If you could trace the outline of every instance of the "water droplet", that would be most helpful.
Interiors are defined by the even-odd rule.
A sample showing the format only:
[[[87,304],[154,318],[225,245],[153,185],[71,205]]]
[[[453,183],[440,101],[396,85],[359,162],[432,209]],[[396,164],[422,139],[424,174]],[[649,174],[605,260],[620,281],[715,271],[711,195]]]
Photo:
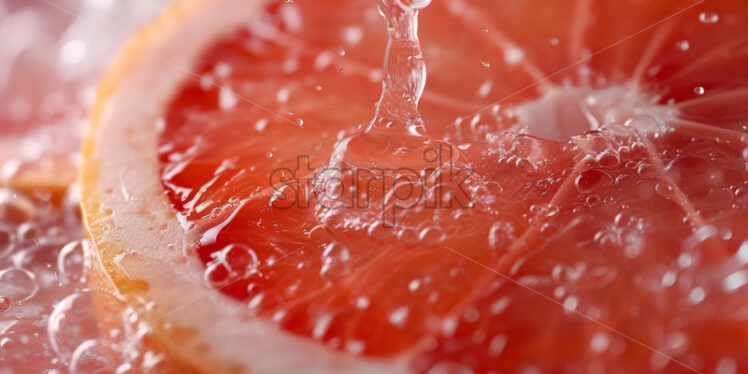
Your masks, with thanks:
[[[524,58],[524,51],[516,46],[510,46],[505,49],[504,54],[504,60],[505,64],[509,66],[513,66],[519,64]]]
[[[262,118],[255,123],[255,130],[259,132],[262,132],[267,126],[269,121],[267,119],[263,118]]]
[[[98,338],[100,318],[91,306],[92,301],[103,307],[112,308],[111,310],[119,310],[114,308],[123,308],[122,303],[108,293],[101,291],[85,291],[71,294],[62,299],[54,308],[47,322],[47,331],[51,347],[58,357],[65,362],[70,362],[74,358],[76,350],[87,341]],[[102,321],[102,325],[118,326],[121,316],[113,312]]]
[[[357,26],[351,26],[343,29],[342,33],[343,37],[347,44],[352,45],[359,44],[363,37],[363,33],[361,28]]]
[[[674,187],[671,185],[667,183],[661,182],[662,183],[657,183],[655,187],[655,192],[661,196],[668,199],[672,198],[674,194]]]
[[[677,279],[677,275],[674,271],[669,271],[664,274],[661,282],[662,286],[666,288],[674,285]]]
[[[388,317],[388,321],[394,326],[402,329],[405,325],[409,314],[409,309],[406,305],[393,311]]]
[[[238,99],[234,93],[230,88],[224,87],[219,88],[219,105],[220,109],[225,110],[229,110],[235,108],[238,103]]]
[[[364,351],[366,347],[366,343],[364,341],[354,340],[350,340],[346,342],[345,348],[347,352],[354,354],[360,354]]]
[[[356,307],[359,309],[364,310],[369,308],[371,304],[371,302],[369,298],[363,296],[356,298]]]
[[[701,12],[699,15],[699,19],[701,23],[706,24],[714,24],[718,22],[720,18],[718,14],[714,12],[708,11],[704,11],[706,12]]]
[[[320,272],[320,276],[332,282],[338,280],[349,272],[349,265],[348,263],[351,257],[349,250],[343,245],[337,242],[333,241],[326,246],[322,256],[322,266]]]
[[[610,344],[610,338],[607,334],[603,333],[596,333],[592,338],[590,342],[590,348],[593,352],[597,353],[601,353],[605,352],[608,348]]]
[[[31,201],[24,196],[10,190],[0,188],[0,219],[2,222],[14,225],[20,225],[28,222],[34,218],[36,214],[36,209]]]
[[[4,312],[10,309],[11,305],[10,299],[4,296],[0,296],[0,312]]]
[[[724,279],[723,284],[723,289],[727,292],[734,292],[748,284],[748,270],[742,270],[729,275]]]
[[[696,93],[698,95],[704,95],[705,91],[704,87],[699,86],[694,88],[694,93]]]
[[[697,288],[692,289],[689,295],[689,301],[693,304],[697,304],[701,302],[705,299],[706,294],[704,289],[700,287],[695,287]]]
[[[491,67],[491,66],[490,62],[484,60],[480,60],[480,64],[482,68],[487,69]]]
[[[315,324],[312,332],[312,336],[314,339],[321,340],[324,338],[332,322],[334,316],[328,313],[323,315],[319,318]]]
[[[284,87],[284,88],[279,89],[276,94],[276,100],[280,103],[284,103],[288,102],[290,95],[290,91],[289,89]]]
[[[506,335],[498,334],[492,338],[489,344],[489,355],[493,357],[499,356],[503,351],[507,344],[508,339],[507,339]]]
[[[222,62],[217,64],[216,64],[213,70],[216,77],[221,78],[225,78],[229,77],[232,71],[232,69],[230,65],[226,63]]]
[[[718,362],[715,370],[715,374],[738,374],[738,365],[735,359],[728,357],[723,357]]]
[[[480,98],[485,98],[491,91],[493,87],[493,81],[489,80],[487,80],[482,83],[478,90],[477,95]]]
[[[413,279],[408,285],[408,287],[409,291],[414,292],[415,292],[421,287],[422,281],[419,279]]]

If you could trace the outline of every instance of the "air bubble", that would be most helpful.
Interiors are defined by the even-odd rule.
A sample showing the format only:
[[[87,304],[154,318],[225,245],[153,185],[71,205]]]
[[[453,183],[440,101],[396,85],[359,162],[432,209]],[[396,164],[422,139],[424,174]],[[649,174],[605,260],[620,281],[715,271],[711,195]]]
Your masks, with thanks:
[[[588,169],[579,174],[574,181],[574,185],[579,193],[586,194],[605,185],[612,180],[611,176],[607,173],[599,169]]]
[[[112,361],[106,350],[107,346],[96,339],[92,339],[84,342],[76,348],[71,360],[69,369],[71,374],[104,374],[111,373],[115,370],[116,366]]]
[[[12,252],[14,248],[16,239],[14,232],[7,228],[0,226],[0,260]]]
[[[422,230],[419,236],[420,242],[427,246],[436,246],[442,244],[446,236],[443,232],[440,227],[434,226],[433,227],[429,227]]]
[[[39,286],[37,282],[36,277],[33,273],[25,269],[19,268],[10,268],[0,271],[0,294],[6,297],[15,303],[21,303],[34,297],[39,290]]]
[[[655,192],[659,195],[665,198],[669,199],[673,198],[674,194],[675,191],[673,186],[667,183],[661,182],[662,183],[657,183],[655,187]]]
[[[28,222],[34,218],[36,214],[36,209],[33,204],[29,199],[22,195],[10,190],[0,188],[0,222],[2,222],[17,225]]]
[[[234,108],[238,105],[238,100],[236,96],[233,91],[229,88],[225,87],[221,87],[219,91],[219,107],[223,110],[229,110]]]
[[[398,240],[402,243],[408,245],[412,245],[418,242],[418,234],[411,228],[407,227],[400,230],[398,234]]]

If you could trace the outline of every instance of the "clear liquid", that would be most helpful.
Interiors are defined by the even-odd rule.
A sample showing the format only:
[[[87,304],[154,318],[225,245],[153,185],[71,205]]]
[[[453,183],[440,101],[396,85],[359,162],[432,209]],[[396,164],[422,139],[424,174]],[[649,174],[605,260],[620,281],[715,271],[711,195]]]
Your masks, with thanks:
[[[427,80],[427,69],[418,35],[418,21],[419,11],[428,5],[429,1],[378,0],[378,9],[385,22],[388,37],[384,53],[382,89],[380,98],[377,102],[373,118],[363,130],[338,142],[335,146],[328,165],[328,172],[315,180],[318,190],[323,190],[321,202],[316,211],[323,224],[332,213],[339,217],[340,213],[329,207],[354,206],[362,203],[354,200],[364,193],[368,194],[366,204],[371,204],[369,211],[383,211],[386,226],[396,226],[396,217],[392,216],[396,208],[389,198],[398,190],[409,189],[409,195],[435,199],[439,198],[433,196],[436,192],[427,186],[429,179],[438,184],[443,170],[456,168],[469,171],[469,164],[458,149],[449,143],[429,136],[423,119],[418,108]],[[343,181],[340,186],[354,186],[351,194],[330,192],[330,178]],[[383,188],[361,192],[361,188],[372,175],[383,181]],[[355,215],[366,216],[368,212],[357,211],[341,213],[355,219]],[[401,186],[386,186],[386,180],[401,181]],[[471,177],[468,183],[476,183],[476,179]],[[408,212],[401,212],[404,218]],[[407,204],[409,209],[415,207]],[[328,196],[336,196],[330,200]]]

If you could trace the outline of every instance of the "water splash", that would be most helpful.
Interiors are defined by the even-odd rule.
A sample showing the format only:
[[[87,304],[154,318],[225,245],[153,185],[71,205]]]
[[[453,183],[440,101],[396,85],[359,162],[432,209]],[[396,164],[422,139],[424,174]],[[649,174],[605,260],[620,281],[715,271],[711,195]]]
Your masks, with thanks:
[[[411,5],[404,4],[401,0],[378,0],[378,8],[385,21],[388,34],[388,40],[384,60],[384,78],[382,86],[382,94],[376,108],[375,118],[370,124],[366,131],[370,131],[375,128],[405,128],[411,135],[420,136],[424,131],[424,124],[418,109],[418,105],[425,86],[427,71],[418,36],[418,10],[428,5],[429,1],[407,2]]]

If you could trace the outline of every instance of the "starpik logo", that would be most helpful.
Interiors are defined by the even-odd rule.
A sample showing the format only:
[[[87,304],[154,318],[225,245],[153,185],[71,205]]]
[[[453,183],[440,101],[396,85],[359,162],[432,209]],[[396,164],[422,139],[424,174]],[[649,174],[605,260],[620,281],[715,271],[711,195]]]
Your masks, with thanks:
[[[420,207],[428,209],[473,208],[474,204],[466,190],[466,182],[474,175],[470,168],[457,167],[453,160],[454,151],[452,146],[443,144],[436,148],[427,148],[422,152],[423,167],[418,170],[409,167],[371,168],[348,167],[344,168],[326,166],[315,169],[311,167],[311,157],[307,155],[298,155],[295,169],[279,168],[272,171],[269,182],[274,194],[269,198],[269,205],[275,209],[292,209],[319,208],[332,210],[341,209],[357,209],[377,211],[385,227],[394,227],[399,212]]]

